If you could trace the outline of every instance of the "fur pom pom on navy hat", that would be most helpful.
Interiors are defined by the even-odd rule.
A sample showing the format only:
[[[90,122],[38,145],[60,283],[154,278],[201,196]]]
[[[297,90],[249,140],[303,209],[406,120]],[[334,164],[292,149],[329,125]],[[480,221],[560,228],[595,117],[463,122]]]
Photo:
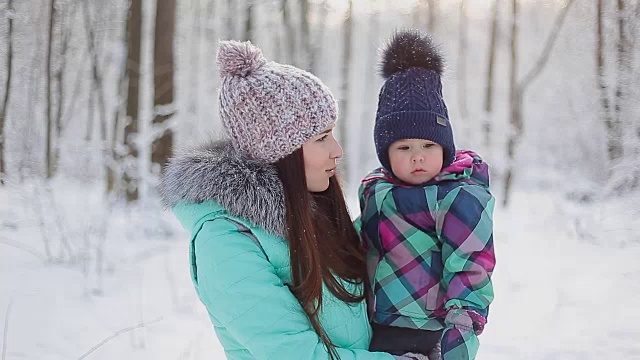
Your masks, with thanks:
[[[391,172],[388,154],[388,148],[392,143],[401,139],[426,139],[440,144],[444,151],[443,167],[450,165],[455,158],[455,145],[447,108],[443,98],[441,78],[443,71],[444,59],[431,37],[416,30],[406,30],[395,33],[383,48],[381,54],[380,73],[386,80],[380,91],[374,131],[374,140],[378,157],[383,167]]]

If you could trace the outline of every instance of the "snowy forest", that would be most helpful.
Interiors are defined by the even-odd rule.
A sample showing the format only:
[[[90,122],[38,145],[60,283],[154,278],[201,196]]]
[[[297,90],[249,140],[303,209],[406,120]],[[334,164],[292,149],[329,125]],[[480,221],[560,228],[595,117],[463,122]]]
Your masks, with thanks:
[[[496,296],[481,343],[478,360],[525,359],[640,359],[640,140],[640,0],[83,0],[0,0],[0,333],[0,360],[35,359],[224,359],[223,351],[189,278],[188,234],[160,203],[156,188],[162,167],[175,151],[225,136],[218,116],[216,51],[219,39],[249,40],[260,47],[267,59],[294,65],[316,74],[331,90],[340,104],[337,137],[345,151],[338,171],[354,218],[359,212],[356,194],[360,179],[379,164],[373,144],[373,130],[378,94],[383,81],[378,71],[378,49],[397,29],[416,28],[431,34],[444,52],[446,67],[442,85],[458,148],[474,149],[490,164],[492,189],[498,204],[495,214]]]

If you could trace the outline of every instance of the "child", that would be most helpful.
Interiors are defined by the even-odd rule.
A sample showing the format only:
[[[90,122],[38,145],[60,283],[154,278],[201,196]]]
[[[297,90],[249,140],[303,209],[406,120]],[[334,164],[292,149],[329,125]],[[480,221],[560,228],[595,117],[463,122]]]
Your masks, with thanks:
[[[365,177],[359,189],[362,235],[368,246],[369,273],[373,298],[370,302],[371,318],[374,333],[370,349],[395,354],[418,353],[417,359],[474,359],[479,346],[477,336],[483,331],[493,294],[491,278],[495,263],[492,218],[494,199],[489,190],[488,167],[478,155],[470,151],[456,151],[446,105],[442,96],[442,57],[430,38],[416,31],[405,31],[395,34],[382,52],[381,72],[386,80],[380,92],[374,133],[377,155],[382,166]]]

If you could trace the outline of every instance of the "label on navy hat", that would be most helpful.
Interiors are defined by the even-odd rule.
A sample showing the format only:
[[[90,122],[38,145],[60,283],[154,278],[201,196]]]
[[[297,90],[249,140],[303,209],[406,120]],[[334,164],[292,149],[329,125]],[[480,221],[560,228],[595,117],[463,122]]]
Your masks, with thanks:
[[[439,116],[437,116],[437,122],[438,124],[443,126],[447,126],[447,121],[446,119]]]

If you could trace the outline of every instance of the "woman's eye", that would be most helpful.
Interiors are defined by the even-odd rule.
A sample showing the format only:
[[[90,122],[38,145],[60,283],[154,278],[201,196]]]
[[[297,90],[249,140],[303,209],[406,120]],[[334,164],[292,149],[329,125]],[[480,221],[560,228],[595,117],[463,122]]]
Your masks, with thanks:
[[[327,135],[325,135],[323,136],[316,141],[322,142],[329,136]]]

